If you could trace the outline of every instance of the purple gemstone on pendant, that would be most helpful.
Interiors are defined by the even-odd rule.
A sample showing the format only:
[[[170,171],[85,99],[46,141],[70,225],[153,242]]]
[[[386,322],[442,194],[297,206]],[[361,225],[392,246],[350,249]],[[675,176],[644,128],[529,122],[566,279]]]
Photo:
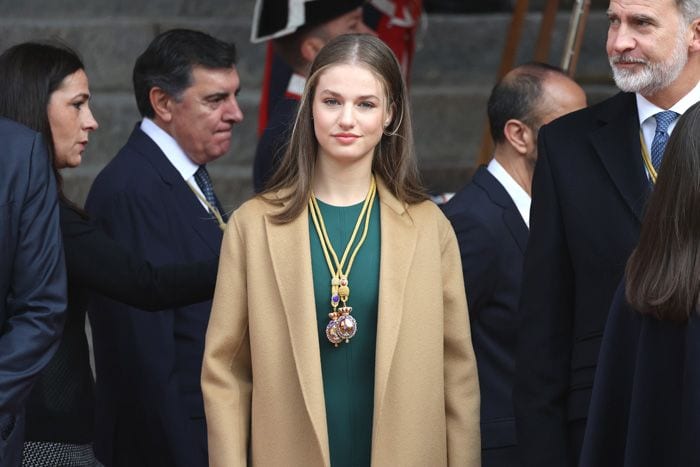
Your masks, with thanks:
[[[332,298],[332,302],[336,304],[339,303],[340,298],[339,297],[338,295],[333,295]]]

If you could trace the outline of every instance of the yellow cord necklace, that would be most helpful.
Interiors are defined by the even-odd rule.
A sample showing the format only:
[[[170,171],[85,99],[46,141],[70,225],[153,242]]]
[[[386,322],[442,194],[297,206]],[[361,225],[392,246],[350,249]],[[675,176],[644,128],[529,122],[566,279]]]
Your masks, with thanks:
[[[652,184],[655,184],[657,177],[657,172],[652,163],[651,158],[642,134],[640,129],[640,140],[643,160],[648,173]]]
[[[320,209],[313,193],[312,192],[308,203],[310,212],[331,277],[331,302],[332,310],[329,314],[330,321],[326,327],[326,338],[337,347],[342,342],[349,343],[350,339],[355,336],[357,329],[357,321],[350,315],[352,307],[347,306],[350,292],[348,277],[357,254],[366,239],[374,200],[376,196],[376,183],[373,175],[372,177],[369,190],[364,202],[352,233],[340,261],[331,244]],[[351,254],[346,269],[345,264],[360,227],[364,223],[363,234]],[[342,307],[338,307],[342,301]]]

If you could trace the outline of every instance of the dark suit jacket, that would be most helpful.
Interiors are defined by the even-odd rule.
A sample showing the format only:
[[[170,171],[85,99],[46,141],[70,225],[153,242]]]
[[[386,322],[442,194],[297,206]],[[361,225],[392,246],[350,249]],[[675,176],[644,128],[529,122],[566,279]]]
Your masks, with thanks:
[[[300,101],[286,97],[276,104],[269,118],[268,124],[258,143],[253,168],[253,178],[254,188],[256,193],[262,192],[279,165],[291,137],[291,133]]]
[[[611,300],[623,273],[627,258],[638,240],[641,218],[650,187],[642,162],[635,94],[621,93],[599,104],[563,117],[542,128],[539,135],[539,156],[534,176],[529,243],[525,258],[521,302],[522,324],[519,331],[514,399],[519,443],[524,466],[551,467],[576,464],[582,441],[599,348]]]
[[[99,459],[108,466],[205,466],[207,462],[206,430],[200,384],[200,376],[205,334],[211,305],[210,301],[149,314],[106,299],[99,299],[91,306],[90,319],[93,327],[97,375],[96,394],[96,452]],[[197,261],[217,255],[220,247],[222,232],[180,175],[153,141],[137,127],[126,144],[98,176],[93,185],[86,206],[107,234],[157,266],[167,263]]]
[[[528,229],[514,203],[505,189],[485,167],[480,167],[469,184],[452,198],[443,208],[454,228],[458,239],[471,322],[472,341],[477,360],[481,397],[482,466],[517,467],[516,439],[512,394],[522,263],[528,236]]]
[[[90,367],[88,346],[85,330],[85,316],[91,292],[95,291],[113,299],[146,309],[153,310],[194,303],[212,298],[216,278],[217,259],[185,265],[170,265],[156,268],[131,253],[123,246],[110,238],[81,213],[65,202],[60,201],[60,223],[63,240],[68,278],[68,307],[65,327],[58,349],[33,388],[26,406],[26,440],[86,444],[93,443],[94,425],[94,393],[92,371]]]
[[[634,311],[625,301],[624,285],[620,285],[612,305],[601,348],[581,460],[581,467],[658,467],[687,467],[700,465],[700,451],[697,446],[700,429],[700,367],[697,362],[700,355],[700,324],[697,313],[693,313],[687,325],[661,321]]]
[[[25,127],[5,119],[0,119],[0,140],[2,147],[0,154],[0,466],[5,467],[19,465],[22,446],[25,401],[36,378],[55,352],[63,325],[66,302],[66,281],[63,251],[59,227],[56,184],[44,143],[39,135]]]

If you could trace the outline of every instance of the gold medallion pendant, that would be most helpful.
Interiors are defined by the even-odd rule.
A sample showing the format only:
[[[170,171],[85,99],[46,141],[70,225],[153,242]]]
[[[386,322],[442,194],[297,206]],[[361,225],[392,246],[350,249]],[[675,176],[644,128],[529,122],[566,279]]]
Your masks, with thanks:
[[[342,259],[339,260],[330,242],[320,209],[313,193],[309,200],[309,209],[331,276],[331,304],[332,310],[328,315],[330,320],[326,327],[325,332],[327,339],[336,347],[343,342],[348,343],[357,334],[357,321],[351,314],[353,308],[347,305],[350,293],[349,281],[348,279],[352,265],[360,248],[366,239],[374,199],[376,195],[376,183],[373,175],[372,177],[369,190],[351,236],[346,246]],[[353,250],[346,269],[345,263],[360,227],[364,223],[363,234]]]
[[[336,346],[342,342],[349,343],[350,339],[355,336],[357,329],[357,323],[354,317],[349,314],[352,312],[352,307],[340,307],[337,312],[335,311],[328,314],[330,320],[326,328],[326,335],[329,341]]]

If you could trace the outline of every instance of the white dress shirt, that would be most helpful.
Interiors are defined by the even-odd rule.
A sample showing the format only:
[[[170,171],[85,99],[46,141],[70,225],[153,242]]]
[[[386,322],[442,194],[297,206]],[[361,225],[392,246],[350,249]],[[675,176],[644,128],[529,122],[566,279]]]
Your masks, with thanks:
[[[208,213],[208,208],[202,200],[204,195],[196,181],[194,175],[200,166],[192,161],[181,148],[174,138],[148,118],[144,117],[140,125],[140,129],[155,142],[170,162],[180,174],[187,184],[201,196],[196,196],[200,203]]]
[[[529,230],[529,220],[531,201],[531,197],[514,179],[503,167],[496,159],[492,159],[486,168],[497,180],[504,188],[513,201]]]
[[[687,109],[700,100],[700,80],[694,88],[671,107],[668,109],[662,109],[649,101],[637,92],[636,98],[639,122],[647,149],[650,151],[656,128],[656,121],[654,115],[665,110],[671,110],[682,116]],[[678,118],[668,126],[668,134],[670,135],[675,127],[678,120]]]

